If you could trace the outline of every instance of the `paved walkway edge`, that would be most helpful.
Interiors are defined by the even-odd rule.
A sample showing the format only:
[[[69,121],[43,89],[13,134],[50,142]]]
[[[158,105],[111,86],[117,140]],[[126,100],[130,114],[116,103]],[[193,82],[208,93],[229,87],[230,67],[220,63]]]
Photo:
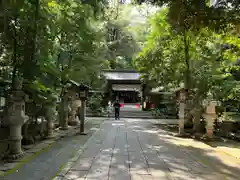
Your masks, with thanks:
[[[218,148],[212,148],[219,152],[227,155],[237,159],[240,160],[240,155],[239,154],[237,155],[232,153],[225,150],[222,150]]]
[[[69,161],[61,168],[59,173],[54,177],[53,176],[52,180],[62,180],[64,177],[68,172],[81,156],[83,152],[84,152],[88,145],[94,137],[94,136],[99,130],[99,129],[95,131],[94,131],[91,136],[85,143],[82,147],[82,148],[77,151],[75,152],[77,153],[74,153],[73,157],[69,159]],[[101,127],[104,123],[104,121],[100,124],[100,129]]]
[[[202,143],[210,148],[215,151],[221,154],[225,154],[225,155],[229,156],[238,160],[240,160],[240,154],[236,153],[233,153],[226,150],[224,150],[218,147],[213,147],[214,142],[209,142],[205,143],[204,141],[197,141],[201,143]],[[167,131],[163,129],[160,129],[163,131],[168,134],[172,136],[172,135],[176,136],[179,134],[175,133],[170,132],[172,133],[170,133]],[[192,138],[188,138],[191,139],[192,141]]]

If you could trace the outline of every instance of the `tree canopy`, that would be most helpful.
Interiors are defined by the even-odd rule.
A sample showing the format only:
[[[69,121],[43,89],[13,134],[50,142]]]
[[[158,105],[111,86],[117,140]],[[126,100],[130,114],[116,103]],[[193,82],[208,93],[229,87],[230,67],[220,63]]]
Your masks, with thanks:
[[[158,85],[163,84],[167,87],[171,84],[171,86],[176,86],[183,81],[190,88],[206,88],[204,92],[217,87],[227,79],[236,84],[229,72],[236,75],[236,67],[232,65],[239,57],[239,1],[218,1],[214,4],[209,1],[140,0],[136,0],[134,4],[128,4],[124,1],[88,0],[90,1],[68,0],[60,1],[52,0],[30,1],[24,0],[6,1],[2,0],[0,12],[0,59],[2,76],[13,81],[15,76],[24,76],[24,88],[30,91],[46,92],[51,91],[59,93],[67,80],[71,79],[97,87],[104,85],[104,80],[100,75],[101,69],[114,68],[132,68],[132,62],[134,58],[134,65],[143,75],[147,79]],[[135,4],[150,3],[158,6],[160,10],[152,16],[150,11],[157,11],[151,6],[149,11],[146,5],[136,6]],[[143,9],[144,17],[140,18]],[[201,78],[206,79],[204,83]]]
[[[104,54],[102,53],[104,37],[102,21],[104,9],[103,9],[105,1],[82,1],[75,0],[53,1],[42,0],[30,1],[23,0],[19,1],[1,1],[2,7],[0,15],[1,58],[2,70],[12,75],[12,80],[16,75],[24,77],[24,86],[28,91],[39,92],[45,92],[58,90],[69,78],[78,81],[82,81],[88,84],[92,84],[92,81],[99,78],[100,69],[104,68]]]
[[[0,14],[0,43],[1,47],[0,52],[1,73],[2,79],[7,79],[12,81],[11,85],[14,89],[14,80],[16,76],[23,77],[24,81],[23,87],[27,92],[41,96],[48,96],[50,92],[59,94],[69,79],[87,84],[95,88],[102,88],[105,84],[104,78],[101,75],[101,70],[111,68],[132,68],[132,59],[140,50],[140,45],[137,32],[132,30],[132,24],[136,24],[135,20],[130,16],[125,16],[133,13],[134,5],[126,4],[123,1],[117,2],[102,0],[97,1],[93,0],[86,1],[72,0],[65,0],[61,1],[53,0],[33,0],[29,1],[25,0],[14,0],[12,1],[0,1],[1,5]]]
[[[239,39],[236,33],[237,29],[230,22],[222,31],[214,30],[210,27],[206,26],[200,28],[191,27],[183,33],[176,32],[176,31],[169,19],[170,8],[163,8],[150,19],[151,29],[144,47],[135,60],[135,66],[142,74],[147,79],[154,82],[156,86],[164,86],[166,89],[178,87],[180,83],[185,83],[186,73],[189,78],[187,82],[190,89],[194,89],[199,99],[204,99],[210,90],[218,99],[227,99],[238,98],[237,94],[240,92],[238,82],[234,80],[230,72],[232,68],[237,68],[233,65],[239,56]]]

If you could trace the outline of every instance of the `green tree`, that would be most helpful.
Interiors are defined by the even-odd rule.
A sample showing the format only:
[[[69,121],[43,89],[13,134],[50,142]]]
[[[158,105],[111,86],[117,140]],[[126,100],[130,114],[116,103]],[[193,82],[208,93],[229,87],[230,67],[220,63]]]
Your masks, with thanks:
[[[225,35],[224,33],[217,33],[206,27],[199,28],[197,33],[193,30],[184,31],[183,33],[176,32],[175,30],[169,22],[168,16],[169,10],[166,8],[156,14],[151,20],[151,25],[152,29],[148,37],[145,46],[140,54],[135,60],[135,65],[142,75],[148,80],[157,82],[155,86],[164,86],[166,91],[167,90],[178,87],[182,83],[184,83],[186,88],[194,92],[193,96],[189,94],[186,109],[189,115],[193,115],[195,117],[194,124],[194,129],[197,131],[200,120],[199,110],[203,101],[210,93],[217,99],[221,100],[226,99],[233,99],[234,96],[238,98],[239,87],[238,83],[230,76],[231,62],[236,57],[232,51],[232,49],[224,50],[222,47],[223,42],[226,42]],[[232,43],[236,43],[236,36],[233,37]]]
[[[229,82],[231,86],[226,85],[226,91],[219,96],[218,99],[230,97],[231,93],[226,94],[227,90],[231,87],[236,91],[236,89],[232,87],[237,85],[236,84],[231,76],[230,71],[232,67],[232,62],[236,61],[237,54],[238,52],[232,48],[225,50],[221,47],[229,39],[228,43],[235,44],[234,48],[237,47],[238,41],[237,35],[231,32],[228,37],[225,33],[217,33],[206,27],[199,29],[198,33],[196,33],[189,31],[187,35],[188,37],[188,53],[189,57],[186,63],[186,53],[184,37],[182,34],[176,33],[168,21],[168,9],[163,9],[151,19],[151,25],[152,29],[148,37],[147,43],[143,50],[135,60],[135,64],[138,70],[142,73],[144,77],[157,82],[157,85],[171,88],[178,87],[180,83],[183,83],[186,76],[186,70],[192,78],[188,87],[195,90],[194,104],[199,105],[201,101],[206,97],[210,90],[216,97],[220,89],[224,88],[224,83]],[[188,65],[188,69],[186,69],[186,65]]]
[[[131,25],[131,20],[129,16],[126,16],[126,14],[130,14],[133,7],[131,5],[116,1],[116,2],[111,4],[107,10],[106,13],[106,52],[106,59],[109,60],[109,64],[110,68],[114,69],[117,68],[132,68],[132,59],[134,56],[139,50],[139,46],[133,34],[129,29]]]
[[[105,2],[103,1],[90,1],[82,3],[75,0],[67,0],[59,2],[55,1],[23,1],[13,1],[9,2],[1,1],[3,9],[1,11],[1,22],[2,27],[1,32],[2,52],[4,57],[4,61],[13,68],[13,77],[16,72],[23,73],[24,78],[31,80],[26,84],[31,84],[31,81],[44,85],[60,85],[60,76],[62,80],[76,77],[80,80],[86,79],[87,73],[91,73],[98,72],[103,60],[100,55],[101,41],[103,36],[99,17],[101,16],[100,12]],[[48,83],[46,84],[46,78],[50,78]]]
[[[160,6],[167,5],[169,9],[167,16],[168,22],[171,26],[175,33],[182,35],[182,39],[184,43],[185,71],[185,88],[190,89],[192,84],[191,79],[191,74],[189,65],[190,57],[189,51],[191,40],[191,34],[196,34],[201,28],[208,27],[212,29],[216,29],[218,30],[224,27],[230,23],[233,25],[237,25],[239,21],[240,16],[239,15],[239,3],[233,0],[231,1],[218,1],[217,4],[211,4],[210,1],[196,1],[192,0],[188,1],[180,0],[181,1],[167,0],[156,0],[152,1],[144,0],[137,0],[138,3],[149,2]],[[228,6],[231,4],[231,8]]]

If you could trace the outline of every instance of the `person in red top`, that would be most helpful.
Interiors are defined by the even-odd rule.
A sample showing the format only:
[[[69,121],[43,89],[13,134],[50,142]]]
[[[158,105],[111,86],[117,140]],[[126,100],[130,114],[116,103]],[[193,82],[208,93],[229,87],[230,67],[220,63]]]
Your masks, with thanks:
[[[121,104],[120,106],[119,100],[116,100],[113,106],[114,106],[115,114],[115,120],[119,119],[117,120],[121,119],[119,118],[120,114],[120,110]]]

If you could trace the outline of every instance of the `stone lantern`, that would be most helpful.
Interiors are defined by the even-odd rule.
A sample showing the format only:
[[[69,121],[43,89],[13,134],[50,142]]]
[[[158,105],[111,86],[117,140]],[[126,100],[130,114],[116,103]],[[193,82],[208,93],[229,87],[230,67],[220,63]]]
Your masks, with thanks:
[[[79,93],[78,95],[80,88],[80,84],[74,81],[70,80],[68,81],[71,83],[71,87],[67,90],[69,90],[69,94],[71,97],[70,109],[68,123],[71,126],[75,126],[79,124],[79,123],[76,118],[77,113],[78,109],[81,105],[81,102],[79,98]]]
[[[73,94],[70,105],[71,109],[69,115],[68,124],[71,126],[75,126],[79,125],[79,121],[76,118],[78,110],[79,107],[80,109],[81,104],[81,100],[79,98],[78,92],[77,94],[76,92],[74,96]]]
[[[180,135],[184,134],[184,130],[185,116],[185,110],[187,94],[187,90],[184,88],[180,88],[182,89],[177,90],[177,98],[179,102],[179,113],[178,111],[179,119],[179,133]]]
[[[52,96],[49,96],[50,102],[49,100],[46,104],[46,112],[47,128],[47,135],[46,137],[47,139],[55,137],[54,136],[54,115],[56,112],[56,105],[57,99],[58,97],[54,95],[50,95]]]
[[[60,105],[60,129],[65,130],[69,129],[68,128],[68,121],[69,105],[69,93],[67,88],[65,88],[63,92],[63,93]]]
[[[22,125],[28,120],[28,116],[25,115],[25,100],[26,96],[24,92],[22,90],[22,81],[19,79],[15,78],[15,87],[10,94],[8,100],[8,105],[6,122],[8,126],[10,131],[9,138],[9,152],[6,158],[14,160],[22,156],[23,155],[22,146],[21,148],[22,132]]]
[[[84,127],[86,112],[86,102],[88,95],[89,87],[83,84],[82,83],[79,87],[79,97],[81,101],[80,114],[80,134],[85,135],[84,131]]]
[[[216,111],[217,101],[212,100],[208,103],[206,103],[206,111],[204,115],[204,117],[206,120],[207,125],[206,126],[206,136],[209,138],[213,138],[214,124],[214,122],[217,117]]]

